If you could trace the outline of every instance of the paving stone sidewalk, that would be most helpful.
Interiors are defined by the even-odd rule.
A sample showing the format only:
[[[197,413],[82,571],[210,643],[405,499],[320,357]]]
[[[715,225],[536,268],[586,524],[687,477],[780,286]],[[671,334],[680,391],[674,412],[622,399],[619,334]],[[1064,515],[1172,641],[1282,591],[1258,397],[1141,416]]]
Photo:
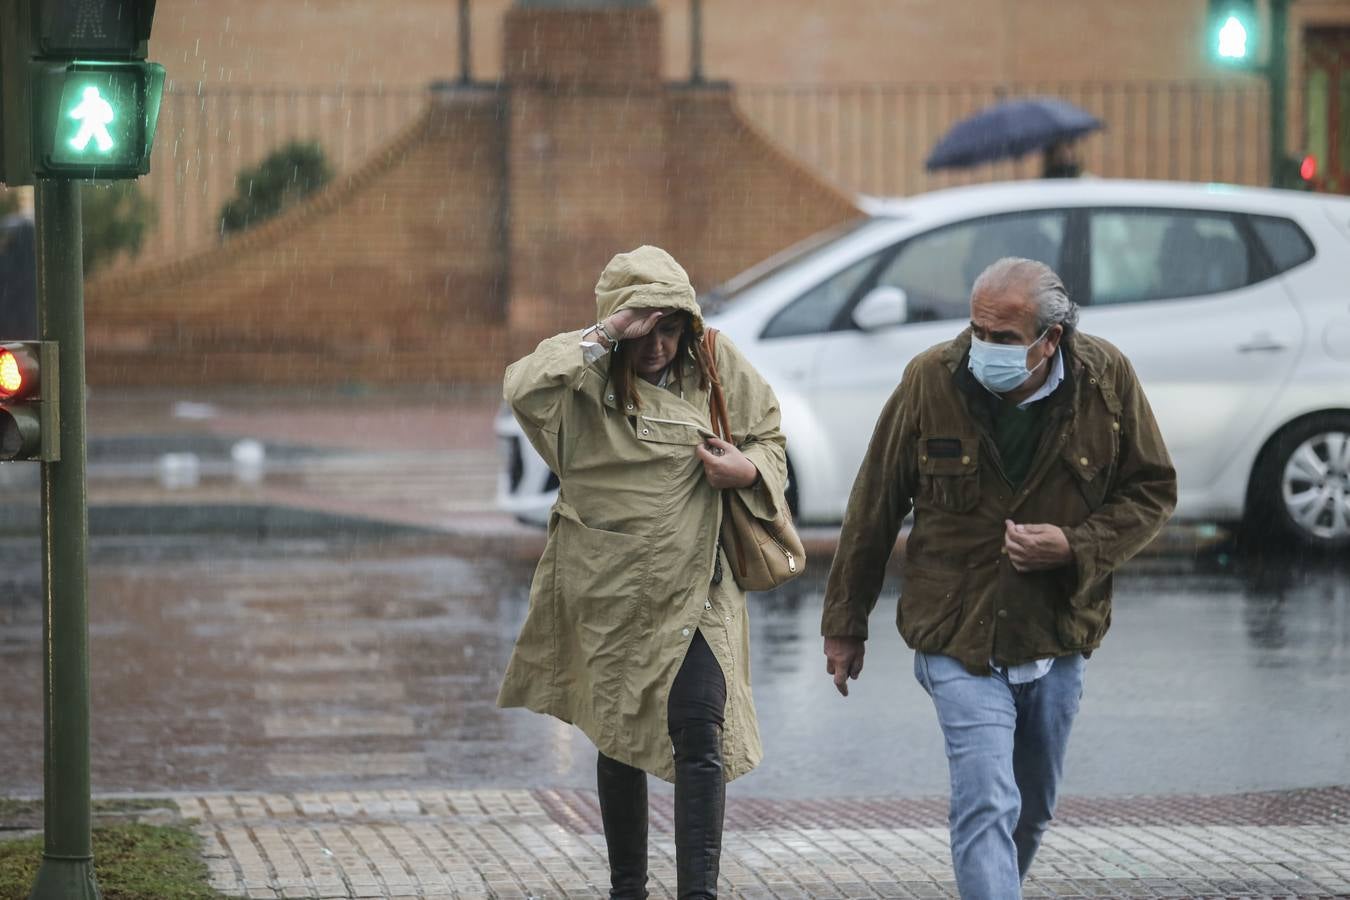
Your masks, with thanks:
[[[583,791],[437,790],[306,794],[183,795],[176,798],[183,815],[198,820],[214,887],[228,895],[252,898],[508,898],[605,897],[607,870],[594,793]],[[1043,845],[1025,892],[1026,897],[1350,897],[1350,788],[1222,796],[1067,800]],[[942,800],[873,798],[855,801],[780,801],[731,798],[729,802],[720,895],[735,898],[954,898]],[[653,796],[652,897],[672,897],[675,885],[669,795]]]

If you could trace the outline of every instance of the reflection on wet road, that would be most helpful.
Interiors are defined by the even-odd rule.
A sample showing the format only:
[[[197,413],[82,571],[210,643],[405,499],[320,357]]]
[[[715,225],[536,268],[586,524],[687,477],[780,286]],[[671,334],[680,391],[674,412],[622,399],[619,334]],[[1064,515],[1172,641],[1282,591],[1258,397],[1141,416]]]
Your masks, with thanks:
[[[342,786],[593,786],[594,750],[574,729],[533,713],[495,708],[495,694],[514,636],[524,616],[531,566],[450,558],[417,543],[240,542],[194,539],[99,544],[91,568],[91,656],[93,687],[93,775],[95,791],[251,789],[310,790]],[[1114,629],[1089,665],[1085,699],[1070,751],[1066,791],[1077,794],[1208,792],[1350,783],[1350,717],[1343,698],[1350,683],[1350,581],[1344,568],[1228,566],[1184,563],[1135,565],[1119,580]],[[837,697],[824,671],[818,635],[821,574],[752,601],[754,684],[766,751],[766,762],[733,790],[779,797],[866,794],[932,795],[946,790],[946,768],[930,704],[911,676],[911,657],[893,630],[895,586],[889,585],[874,615],[866,669],[847,700]],[[42,744],[39,575],[34,545],[9,542],[0,547],[0,676],[5,687],[0,716],[0,794],[40,793]]]

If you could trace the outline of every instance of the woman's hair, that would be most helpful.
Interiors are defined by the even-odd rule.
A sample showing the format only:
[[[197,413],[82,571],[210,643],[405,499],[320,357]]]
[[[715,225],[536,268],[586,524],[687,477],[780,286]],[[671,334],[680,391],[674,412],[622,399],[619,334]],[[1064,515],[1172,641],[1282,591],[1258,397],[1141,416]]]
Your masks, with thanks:
[[[680,383],[684,379],[681,361],[687,358],[692,359],[695,365],[696,383],[700,389],[708,389],[711,365],[705,356],[702,340],[693,332],[692,318],[688,312],[681,312],[682,327],[678,347],[670,365],[675,367],[671,377]],[[637,410],[643,406],[635,383],[639,377],[630,348],[635,341],[623,341],[611,356],[610,365],[610,378],[617,396],[626,404],[630,404]]]

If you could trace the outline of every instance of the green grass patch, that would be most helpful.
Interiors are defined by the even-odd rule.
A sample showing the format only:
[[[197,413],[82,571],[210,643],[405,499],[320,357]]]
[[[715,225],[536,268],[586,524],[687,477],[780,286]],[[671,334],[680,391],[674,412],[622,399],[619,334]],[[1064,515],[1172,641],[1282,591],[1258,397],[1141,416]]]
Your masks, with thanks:
[[[104,900],[217,900],[222,896],[210,888],[207,869],[200,855],[200,838],[186,825],[151,825],[135,823],[118,823],[93,828],[93,844],[95,875]],[[42,836],[0,841],[0,900],[24,900],[31,888],[41,861],[43,845]]]

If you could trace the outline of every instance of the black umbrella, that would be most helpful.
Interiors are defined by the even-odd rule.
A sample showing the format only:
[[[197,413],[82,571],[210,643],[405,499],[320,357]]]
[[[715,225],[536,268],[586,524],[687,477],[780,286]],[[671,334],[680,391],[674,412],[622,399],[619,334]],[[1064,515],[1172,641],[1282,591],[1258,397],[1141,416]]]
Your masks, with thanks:
[[[1006,101],[993,105],[958,123],[938,142],[926,162],[928,171],[946,168],[960,168],[1020,156],[1056,143],[1077,138],[1104,127],[1101,121],[1079,107],[1057,98],[1040,97]]]

